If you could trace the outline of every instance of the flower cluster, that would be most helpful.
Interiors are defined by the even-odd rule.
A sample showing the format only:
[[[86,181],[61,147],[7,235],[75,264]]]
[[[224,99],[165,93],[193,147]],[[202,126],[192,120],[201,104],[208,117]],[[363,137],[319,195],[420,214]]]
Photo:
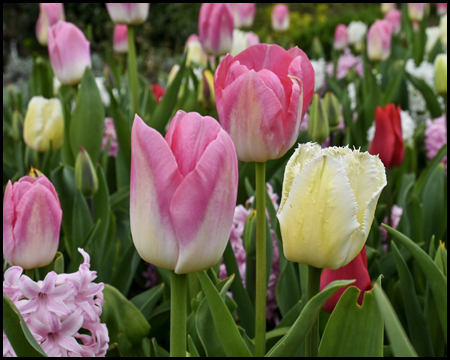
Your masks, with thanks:
[[[82,254],[84,261],[79,267],[78,272],[67,274],[57,274],[53,271],[49,272],[43,281],[35,282],[26,275],[22,275],[23,269],[18,266],[11,267],[4,273],[3,291],[13,302],[20,312],[34,337],[48,356],[57,357],[90,356],[105,356],[109,341],[107,326],[99,321],[103,304],[103,283],[97,284],[92,281],[97,277],[95,271],[90,271],[90,256],[80,247],[78,251]],[[16,356],[7,338],[3,332],[3,356]]]
[[[427,152],[427,156],[429,159],[433,159],[441,148],[441,147],[447,143],[447,128],[445,115],[444,115],[432,121],[433,120],[428,119],[426,123],[425,140],[425,147]],[[443,158],[442,162],[445,167],[446,172],[447,170],[447,155]]]

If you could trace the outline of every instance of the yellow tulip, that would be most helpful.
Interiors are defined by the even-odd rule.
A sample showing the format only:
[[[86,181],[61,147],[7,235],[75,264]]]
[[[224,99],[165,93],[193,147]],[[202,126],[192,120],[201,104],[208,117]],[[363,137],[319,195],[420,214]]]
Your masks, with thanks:
[[[52,150],[58,149],[62,144],[63,139],[64,123],[61,104],[59,100],[55,98],[51,99],[46,99],[40,96],[35,96],[30,100],[24,122],[24,142],[31,148],[40,152],[47,152],[50,148],[50,141],[52,144]]]
[[[367,152],[362,153],[358,150],[352,150],[347,147],[333,147],[322,149],[318,144],[308,143],[299,145],[287,164],[284,177],[282,200],[277,216],[279,220],[285,257],[289,260],[322,268],[336,269],[346,265],[357,256],[366,242],[372,223],[377,202],[382,190],[387,183],[386,179],[385,168],[378,156],[371,155]]]

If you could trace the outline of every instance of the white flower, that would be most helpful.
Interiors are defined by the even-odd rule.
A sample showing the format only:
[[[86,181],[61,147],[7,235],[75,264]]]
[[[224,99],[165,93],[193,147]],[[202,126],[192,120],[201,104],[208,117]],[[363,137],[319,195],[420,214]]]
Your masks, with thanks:
[[[314,92],[317,92],[324,85],[325,81],[325,79],[326,63],[324,59],[321,59],[317,60],[311,60],[311,63],[314,69],[315,75],[315,83]]]
[[[351,21],[347,28],[349,35],[349,44],[358,44],[362,42],[363,42],[365,36],[367,31],[367,25],[364,23],[360,21]]]
[[[425,47],[425,51],[428,55],[433,48],[436,43],[439,39],[441,34],[440,31],[439,27],[435,26],[436,27],[430,27],[426,28],[426,33],[427,39]]]
[[[416,119],[420,121],[425,121],[428,116],[426,112],[426,103],[421,93],[409,82],[407,82],[407,85],[409,97],[409,110],[412,116]],[[428,62],[424,61],[417,68],[413,59],[409,59],[406,64],[405,70],[416,78],[424,80],[433,90],[434,87],[434,65]]]

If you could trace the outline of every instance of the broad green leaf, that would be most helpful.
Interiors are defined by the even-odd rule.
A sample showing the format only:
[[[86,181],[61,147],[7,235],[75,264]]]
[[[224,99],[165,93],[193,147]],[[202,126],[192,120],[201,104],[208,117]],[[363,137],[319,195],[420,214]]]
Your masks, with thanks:
[[[447,279],[447,248],[446,250],[445,245],[446,244],[441,241],[440,243],[434,260],[437,266],[441,271]]]
[[[73,154],[77,154],[81,145],[85,148],[89,154],[93,162],[96,163],[99,157],[101,150],[103,136],[105,115],[104,108],[98,88],[94,77],[90,68],[86,68],[85,72],[81,81],[81,84],[76,101],[75,109],[72,115],[70,127],[70,143]]]
[[[151,338],[155,337],[157,339],[165,339],[165,335],[169,333],[170,328],[169,323],[170,325],[170,299],[168,299],[156,307],[156,308],[152,313],[149,322],[151,326],[151,329],[148,337]]]
[[[200,357],[199,353],[190,335],[188,335],[188,348],[190,355],[190,357]]]
[[[30,87],[32,96],[42,96],[48,99],[53,98],[53,73],[50,65],[47,60],[46,60],[40,56],[36,56],[33,60],[33,66],[30,77]]]
[[[73,93],[72,87],[66,85],[62,85],[59,90],[58,97],[61,103],[63,115],[64,123],[64,130],[63,141],[62,145],[61,150],[62,161],[67,165],[73,166],[75,162],[75,158],[70,145],[70,131],[67,131],[70,129],[71,117],[71,104]]]
[[[311,299],[305,306],[300,315],[288,332],[266,355],[268,357],[290,357],[295,355],[302,345],[315,322],[324,303],[339,289],[354,283],[354,280],[339,280],[331,283],[318,294]]]
[[[234,321],[219,293],[210,280],[205,271],[199,271],[197,274],[201,283],[203,291],[208,302],[211,312],[214,324],[222,343],[224,349],[227,356],[247,357],[252,355],[251,354],[242,339]]]
[[[326,326],[319,348],[319,357],[383,357],[383,339],[384,327],[372,291],[365,292],[362,306],[358,305],[357,301],[360,291],[357,287],[351,286],[343,293],[331,315]]]
[[[284,268],[281,271],[277,284],[276,289],[276,297],[279,308],[283,316],[287,314],[298,302],[300,300],[301,296],[297,274],[294,263],[286,260]]]
[[[15,352],[18,357],[46,357],[46,355],[34,338],[24,320],[21,314],[12,301],[3,293],[3,329]]]
[[[134,244],[130,240],[127,244],[126,248],[122,251],[115,268],[111,283],[122,293],[126,295],[129,290],[137,268],[141,260],[141,259],[135,248]]]
[[[378,283],[374,284],[373,292],[380,312],[385,324],[387,335],[389,339],[392,351],[395,356],[410,357],[417,356],[417,355],[408,338],[392,306],[386,295]]]
[[[165,350],[165,349],[158,345],[158,344],[155,338],[151,340],[152,342],[153,348],[155,352],[155,357],[170,357],[170,356],[169,352]]]
[[[101,322],[105,323],[108,329],[111,344],[117,341],[120,351],[124,357],[129,356],[133,352],[133,347],[138,346],[150,331],[150,326],[140,311],[115,288],[107,283],[103,291],[104,299],[103,309],[101,317]]]
[[[404,75],[405,61],[401,60],[401,63],[396,68],[395,74],[393,78],[389,83],[389,84],[382,96],[381,106],[385,106],[390,103],[394,103],[398,96],[398,92],[400,91],[400,86],[402,78],[403,80]]]
[[[406,248],[407,248],[420,266],[427,279],[434,298],[445,338],[447,340],[447,280],[433,261],[418,245],[401,233],[394,229],[384,224],[381,225],[398,241]]]
[[[127,186],[120,189],[110,196],[110,203],[111,209],[115,211],[116,210],[125,202],[129,203],[130,189],[130,188],[131,187]]]
[[[154,307],[160,298],[164,290],[165,285],[166,284],[162,283],[138,295],[131,299],[131,301],[140,311],[146,319],[149,319],[152,311]]]
[[[406,71],[406,75],[408,79],[414,86],[422,95],[424,99],[431,114],[432,118],[437,118],[442,115],[442,111],[437,97],[434,92],[427,83],[423,80],[415,77],[407,72]]]
[[[76,189],[75,194],[73,205],[72,228],[71,246],[68,252],[74,256],[77,254],[77,248],[82,246],[84,239],[85,241],[86,236],[91,230],[93,226],[93,223],[90,211],[86,200],[82,194],[80,190]]]

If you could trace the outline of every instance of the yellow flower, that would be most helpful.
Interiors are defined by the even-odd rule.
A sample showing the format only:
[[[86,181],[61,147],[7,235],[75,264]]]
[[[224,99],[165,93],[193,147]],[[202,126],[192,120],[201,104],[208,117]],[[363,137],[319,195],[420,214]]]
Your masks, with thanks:
[[[358,255],[364,245],[371,227],[378,198],[386,183],[385,169],[379,157],[347,148],[333,147],[322,149],[318,144],[308,143],[299,145],[287,164],[284,177],[282,200],[277,216],[279,220],[283,242],[284,254],[288,260],[323,268],[336,269],[346,265]]]

